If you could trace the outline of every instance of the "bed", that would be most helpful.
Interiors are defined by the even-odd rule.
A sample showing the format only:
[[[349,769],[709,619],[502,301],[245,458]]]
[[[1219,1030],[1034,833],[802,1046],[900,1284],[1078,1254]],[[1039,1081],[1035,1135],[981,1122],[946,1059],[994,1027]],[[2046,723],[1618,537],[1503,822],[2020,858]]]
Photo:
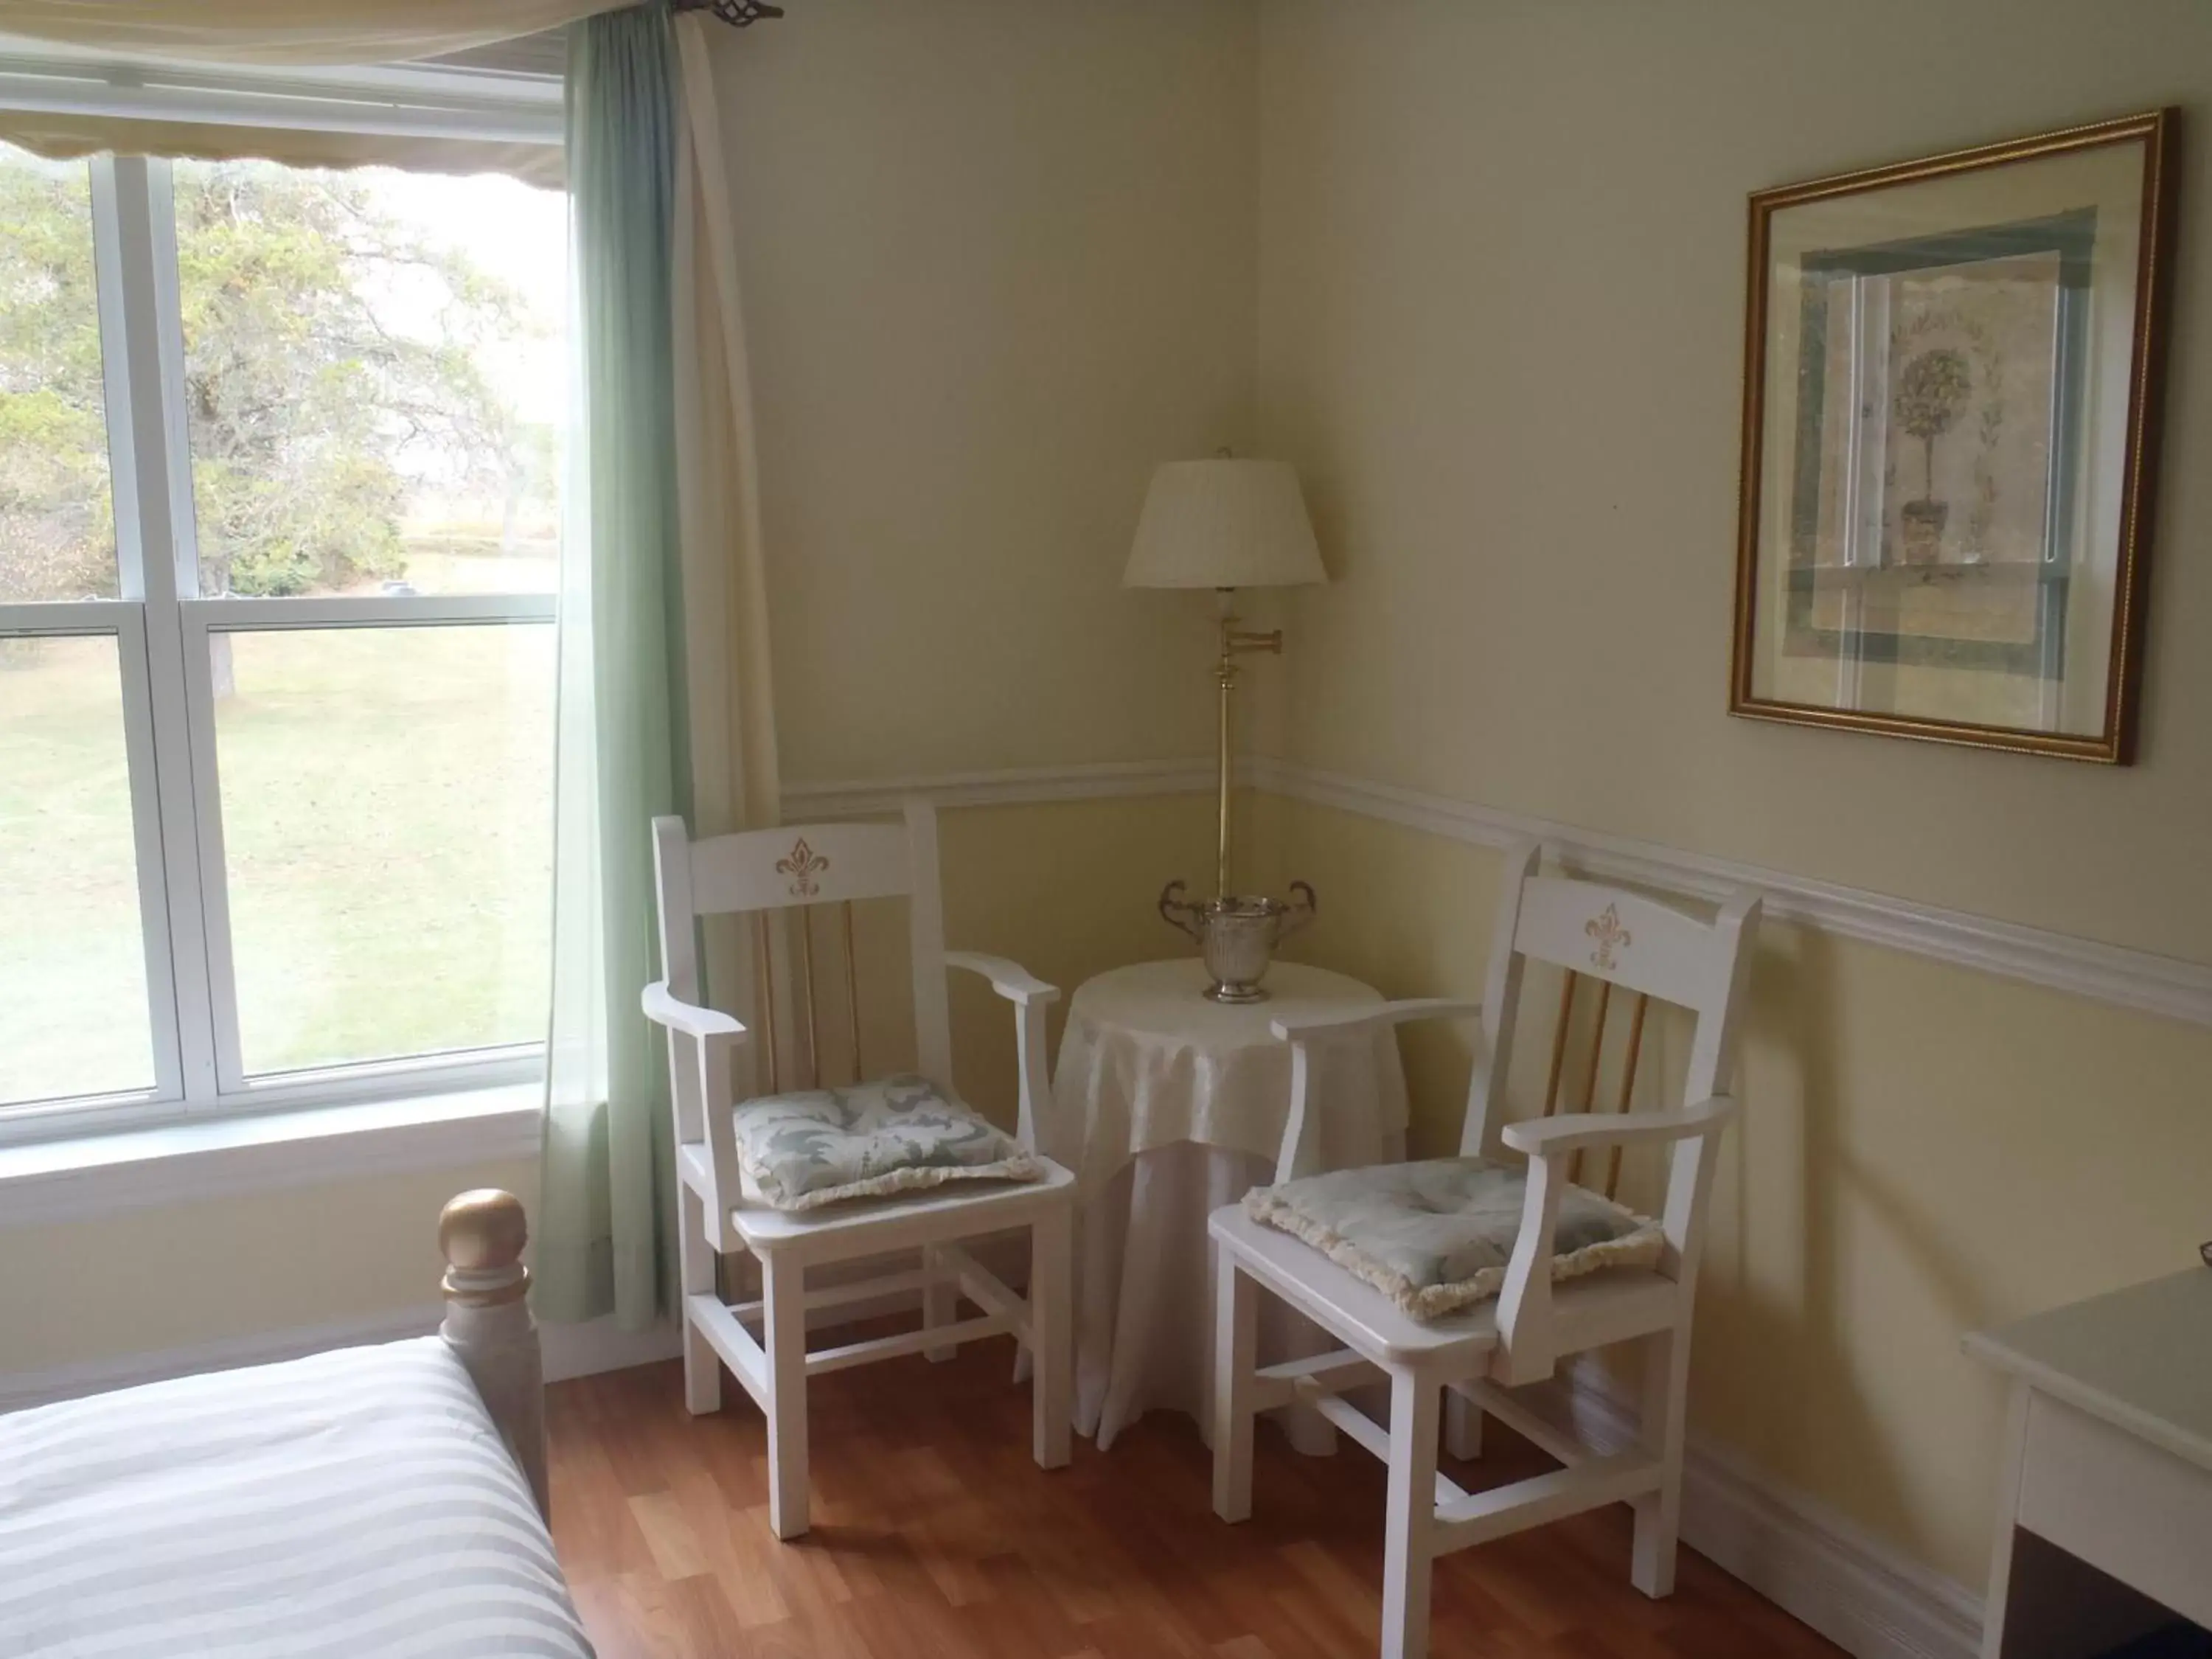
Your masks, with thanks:
[[[521,1206],[506,1194],[464,1194],[441,1219],[448,1313],[440,1335],[159,1383],[0,1416],[0,1657],[15,1659],[173,1659],[199,1655],[449,1659],[508,1654],[574,1659],[591,1654],[556,1563],[544,1516],[544,1454],[537,1340],[524,1299]]]

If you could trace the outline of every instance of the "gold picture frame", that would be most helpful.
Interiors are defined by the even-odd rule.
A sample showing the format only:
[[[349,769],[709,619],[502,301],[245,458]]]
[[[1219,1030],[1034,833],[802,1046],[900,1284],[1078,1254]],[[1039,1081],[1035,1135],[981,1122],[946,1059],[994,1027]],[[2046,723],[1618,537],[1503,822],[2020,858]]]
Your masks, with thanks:
[[[2178,111],[2166,109],[1762,191],[1750,197],[1739,528],[1729,708],[1737,715],[2123,765],[2134,757],[2173,234]]]

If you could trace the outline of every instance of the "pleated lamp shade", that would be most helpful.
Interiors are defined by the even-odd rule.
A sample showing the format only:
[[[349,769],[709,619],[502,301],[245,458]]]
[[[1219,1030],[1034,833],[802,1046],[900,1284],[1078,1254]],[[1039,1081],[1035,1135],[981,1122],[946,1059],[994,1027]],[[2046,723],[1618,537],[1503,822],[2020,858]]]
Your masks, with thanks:
[[[1151,482],[1124,577],[1127,587],[1228,588],[1294,585],[1327,580],[1293,467],[1286,462],[1235,458],[1169,462],[1158,467]]]

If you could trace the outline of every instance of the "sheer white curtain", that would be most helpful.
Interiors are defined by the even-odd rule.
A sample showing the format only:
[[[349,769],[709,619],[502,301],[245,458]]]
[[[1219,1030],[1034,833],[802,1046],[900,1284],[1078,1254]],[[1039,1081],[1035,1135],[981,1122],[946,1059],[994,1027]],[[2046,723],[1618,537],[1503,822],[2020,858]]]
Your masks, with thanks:
[[[586,26],[572,60],[571,185],[577,194],[587,409],[580,505],[564,555],[562,693],[556,857],[555,999],[538,1253],[541,1317],[570,1322],[611,1315],[625,1328],[647,1325],[672,1306],[676,1211],[665,1054],[639,1013],[639,991],[653,973],[648,817],[680,810],[696,836],[775,822],[778,801],[755,456],[732,221],[708,44],[702,19],[677,19],[666,62],[645,43],[665,19],[606,18]],[[750,1005],[750,957],[732,933],[707,929],[709,997],[742,1018]]]
[[[398,62],[466,49],[562,26],[576,18],[628,3],[631,0],[0,0],[0,33],[125,54],[241,64],[353,65]]]
[[[781,820],[753,410],[738,285],[734,219],[709,42],[739,38],[696,13],[675,17],[683,122],[677,155],[673,323],[678,437],[676,458],[686,623],[694,836],[770,826]],[[733,921],[711,918],[703,929],[705,976],[714,1005],[755,1024],[755,956]],[[758,1047],[750,1044],[740,1055],[736,1080],[742,1093],[755,1086]]]
[[[680,65],[683,123],[678,143],[673,310],[678,422],[677,471],[687,620],[695,836],[767,826],[781,821],[781,806],[753,410],[739,293],[733,203],[727,177],[709,41],[742,40],[696,13],[673,20]],[[720,1005],[735,1011],[750,1006],[744,979],[752,957],[710,927],[708,965]]]

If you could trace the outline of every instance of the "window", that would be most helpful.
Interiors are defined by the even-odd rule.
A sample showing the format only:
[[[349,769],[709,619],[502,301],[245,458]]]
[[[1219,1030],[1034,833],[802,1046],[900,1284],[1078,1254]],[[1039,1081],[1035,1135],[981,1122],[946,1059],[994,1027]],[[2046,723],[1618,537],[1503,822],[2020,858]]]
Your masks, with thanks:
[[[0,144],[0,1127],[68,1110],[208,1109],[498,1079],[539,1063],[549,987],[555,584],[567,367],[566,199],[511,179],[119,157],[58,164]]]

